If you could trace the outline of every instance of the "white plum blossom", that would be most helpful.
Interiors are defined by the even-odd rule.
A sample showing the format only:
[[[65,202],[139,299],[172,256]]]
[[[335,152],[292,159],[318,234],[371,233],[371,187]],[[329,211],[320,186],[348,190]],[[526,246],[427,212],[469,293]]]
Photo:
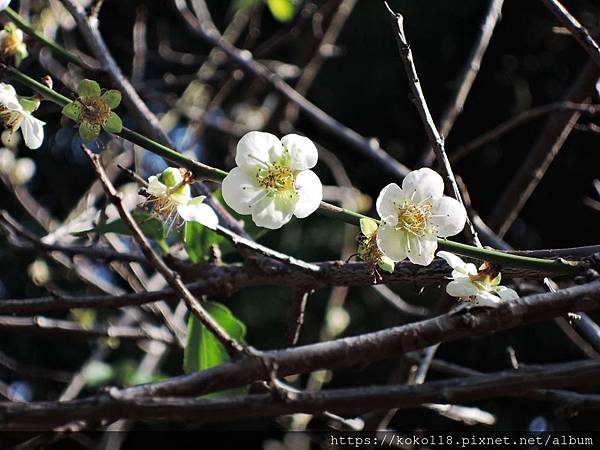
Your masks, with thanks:
[[[308,138],[293,134],[285,136],[280,140],[275,136],[269,133],[254,131],[243,136],[238,143],[235,160],[237,165],[225,178],[222,183],[222,192],[225,202],[237,213],[245,215],[251,214],[255,225],[271,229],[278,229],[289,221],[292,217],[305,218],[317,209],[322,199],[322,185],[317,175],[311,169],[317,164],[318,152],[312,141]]]
[[[10,5],[11,1],[12,0],[0,0],[0,11],[2,11],[6,9]]]
[[[376,209],[382,220],[377,233],[377,244],[384,255],[395,261],[400,261],[406,258],[417,265],[429,265],[433,259],[437,246],[437,237],[447,237],[459,233],[464,227],[466,219],[466,210],[457,200],[443,195],[444,185],[441,176],[427,167],[410,172],[404,179],[401,187],[394,183],[387,185],[380,193],[376,203]]]
[[[218,217],[212,208],[204,202],[205,196],[192,197],[190,187],[186,180],[184,170],[169,167],[160,174],[149,177],[146,191],[149,195],[149,199],[144,203],[147,205],[167,223],[169,227],[174,224],[179,225],[183,222],[197,222],[211,229],[216,229],[218,222]]]
[[[46,124],[32,115],[31,112],[25,109],[16,93],[14,87],[8,84],[0,83],[0,120],[2,120],[4,127],[14,133],[18,130],[21,129],[26,146],[31,149],[36,149],[40,147],[43,141],[44,133],[43,126]],[[29,100],[28,103],[34,103]]]
[[[488,270],[478,271],[475,265],[471,263],[466,263],[459,257],[451,252],[441,251],[436,254],[445,260],[452,268],[452,279],[446,287],[446,292],[451,296],[460,298],[484,306],[496,306],[503,300],[512,300],[518,298],[518,294],[515,290],[499,285],[501,278],[501,273]]]

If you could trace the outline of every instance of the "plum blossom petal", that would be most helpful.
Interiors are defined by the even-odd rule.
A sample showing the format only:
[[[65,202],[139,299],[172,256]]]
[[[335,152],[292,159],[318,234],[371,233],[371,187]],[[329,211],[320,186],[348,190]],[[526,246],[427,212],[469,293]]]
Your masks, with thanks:
[[[450,281],[446,287],[446,291],[450,296],[463,298],[467,297],[476,296],[479,292],[477,288],[471,283],[459,281]]]
[[[422,168],[411,172],[405,177],[402,184],[402,188],[406,195],[413,201],[418,203],[428,198],[435,199],[442,197],[444,189],[443,180],[439,174],[431,169],[427,168]]]
[[[308,216],[318,209],[323,196],[323,191],[321,182],[317,175],[312,170],[306,170],[299,173],[296,178],[296,190],[298,197],[297,203],[294,210],[294,215],[298,218],[304,218]]]
[[[444,196],[432,202],[432,211],[431,222],[437,226],[437,235],[441,237],[446,237],[455,235],[461,232],[464,227],[466,220],[466,210],[456,199]]]
[[[212,208],[208,205],[204,203],[194,203],[192,199],[187,205],[181,205],[177,206],[177,211],[183,220],[187,222],[190,221],[197,222],[211,229],[215,230],[218,224],[218,217]]]
[[[2,11],[9,7],[11,0],[0,0],[0,11]]]
[[[37,149],[42,145],[44,137],[44,122],[34,117],[28,113],[24,113],[24,117],[21,126],[21,130],[24,138],[25,144],[28,148],[33,149]]]
[[[310,169],[316,165],[318,158],[318,152],[316,147],[312,141],[306,137],[294,134],[290,134],[285,136],[280,140],[288,154],[289,160],[289,167],[295,170],[303,170]]]
[[[295,199],[290,199],[286,196],[267,196],[252,205],[252,218],[255,224],[262,227],[270,229],[279,229],[290,220],[294,213]]]
[[[397,221],[397,209],[396,202],[404,202],[404,194],[402,189],[395,183],[390,183],[381,190],[376,202],[376,209],[380,217],[385,220],[386,224],[392,225],[396,225]]]
[[[408,236],[407,243],[407,255],[410,261],[415,264],[426,266],[430,264],[434,258],[435,252],[437,249],[437,239],[435,235],[428,235],[422,237]]]
[[[278,138],[272,134],[264,132],[253,131],[244,135],[237,144],[236,155],[235,159],[237,166],[252,170],[258,168],[264,168],[266,162],[281,158],[283,151],[283,146]]]
[[[380,249],[385,249],[384,255],[396,262],[404,260],[408,256],[407,245],[407,235],[397,233],[394,226],[390,225],[381,225],[377,232],[377,244]]]

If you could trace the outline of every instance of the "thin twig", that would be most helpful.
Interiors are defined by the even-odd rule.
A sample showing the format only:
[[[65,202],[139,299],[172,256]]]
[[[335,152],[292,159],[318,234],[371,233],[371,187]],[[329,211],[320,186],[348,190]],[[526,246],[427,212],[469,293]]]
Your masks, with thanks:
[[[453,171],[445,151],[444,137],[439,132],[434,122],[424,96],[414,62],[412,52],[407,40],[403,25],[404,19],[402,15],[393,11],[385,0],[384,3],[389,16],[390,22],[394,30],[394,34],[413,97],[413,100],[425,129],[430,144],[442,169],[444,177],[444,184],[454,198],[463,204],[462,198],[455,179]],[[465,228],[465,232],[472,243],[477,246],[481,247],[477,234],[468,216]]]

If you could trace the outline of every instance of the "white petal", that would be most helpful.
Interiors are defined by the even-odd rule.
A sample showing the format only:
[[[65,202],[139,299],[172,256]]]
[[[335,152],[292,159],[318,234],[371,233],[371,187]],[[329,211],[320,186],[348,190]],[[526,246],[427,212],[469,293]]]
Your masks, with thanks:
[[[22,112],[24,110],[18,99],[16,92],[13,86],[9,84],[0,83],[0,104],[4,106],[8,109]]]
[[[167,188],[164,184],[159,181],[157,176],[150,176],[148,179],[148,185],[146,191],[151,195],[155,197],[162,197],[167,195]]]
[[[446,287],[446,291],[450,296],[462,298],[474,296],[479,293],[478,289],[472,284],[470,282],[462,281],[450,281]]]
[[[259,226],[271,229],[278,229],[288,222],[292,218],[298,197],[291,198],[287,195],[278,195],[276,196],[268,196],[257,202],[252,205],[252,218],[255,224]]]
[[[472,263],[467,263],[462,267],[458,268],[452,271],[452,277],[456,279],[461,278],[477,275],[478,273],[477,267]]]
[[[430,264],[434,258],[435,253],[437,249],[437,240],[435,236],[429,235],[420,238],[411,235],[408,239],[407,246],[407,255],[410,261],[416,264],[426,266]]]
[[[498,286],[495,288],[495,292],[499,295],[502,300],[513,300],[519,298],[519,297],[518,293],[514,290],[510,288],[508,288],[504,286]]]
[[[6,30],[0,30],[0,42],[4,40],[7,37],[8,33]]]
[[[405,177],[402,184],[402,188],[406,196],[415,202],[419,202],[427,198],[436,199],[443,195],[444,185],[442,177],[436,172],[428,168],[422,168],[411,172]]]
[[[465,269],[466,263],[458,256],[450,252],[444,251],[437,252],[437,256],[445,260],[452,269],[458,269],[461,271],[463,271],[459,269]]]
[[[481,306],[486,306],[497,307],[500,302],[500,298],[496,296],[489,292],[480,292],[476,297],[477,304]]]
[[[5,9],[9,6],[11,0],[0,0],[0,11],[4,10]]]
[[[266,195],[266,191],[255,183],[255,178],[251,178],[244,169],[237,167],[232,169],[222,182],[222,193],[224,201],[235,211],[239,214],[247,215],[252,213],[251,205],[255,203]]]
[[[24,139],[26,146],[31,149],[36,149],[40,147],[43,141],[44,136],[44,132],[43,127],[45,123],[38,119],[30,115],[26,115],[21,125],[21,129]]]
[[[432,224],[436,225],[438,229],[437,235],[441,237],[446,237],[455,235],[461,232],[464,227],[466,219],[466,212],[464,207],[455,199],[445,196],[433,201],[432,216],[430,220]]]
[[[323,197],[323,191],[321,182],[317,175],[312,170],[306,170],[299,173],[296,177],[295,184],[298,200],[294,211],[294,215],[299,218],[304,218],[311,214],[318,208]]]
[[[284,152],[287,150],[289,158],[289,167],[295,170],[304,170],[312,168],[316,165],[318,158],[318,152],[316,147],[312,141],[306,137],[294,134],[290,134],[283,137],[281,141],[284,147]]]
[[[195,204],[190,203],[186,205],[178,205],[177,210],[178,214],[186,221],[192,221],[197,222],[211,229],[215,230],[218,223],[218,218],[215,212],[209,205],[203,203]]]
[[[244,135],[240,140],[237,145],[235,161],[238,166],[247,169],[251,169],[259,167],[265,168],[264,163],[280,159],[283,152],[283,147],[279,139],[275,136],[269,133],[253,131]]]
[[[407,252],[406,247],[407,237],[405,232],[396,230],[394,225],[381,225],[377,233],[377,245],[383,254],[395,262],[404,260],[407,256]]]
[[[381,219],[387,219],[387,222],[391,225],[395,225],[397,222],[397,208],[395,204],[401,204],[405,199],[403,191],[396,183],[391,183],[384,187],[380,192],[376,202],[376,209]]]

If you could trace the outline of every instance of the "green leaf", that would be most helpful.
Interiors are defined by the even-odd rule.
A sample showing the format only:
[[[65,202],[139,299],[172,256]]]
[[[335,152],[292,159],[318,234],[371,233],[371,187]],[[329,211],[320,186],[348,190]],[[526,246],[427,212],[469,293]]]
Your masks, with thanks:
[[[111,111],[108,118],[103,126],[104,130],[111,133],[120,133],[123,128],[123,124],[121,118],[115,113]]]
[[[140,227],[142,231],[148,239],[161,240],[166,238],[166,229],[164,223],[159,219],[149,214],[143,213],[134,213],[133,218]],[[93,228],[75,233],[72,233],[77,236],[84,236],[90,233],[97,233],[101,234],[110,233],[124,234],[129,235],[131,231],[128,226],[121,218],[109,222],[100,224]]]
[[[99,135],[101,130],[101,126],[97,124],[93,124],[89,122],[85,121],[80,123],[79,132],[80,137],[85,143],[89,143],[94,141]]]
[[[62,114],[71,119],[75,121],[79,121],[79,118],[81,113],[81,109],[82,107],[80,103],[75,101],[68,104],[62,109]]]
[[[294,2],[290,0],[267,0],[267,5],[275,19],[281,22],[288,22],[294,17],[296,8]]]
[[[196,263],[206,261],[209,259],[210,253],[210,247],[214,244],[220,244],[225,241],[224,237],[218,234],[214,231],[197,222],[189,221],[185,223],[184,230],[184,246],[192,262]]]
[[[92,387],[96,387],[107,384],[115,376],[115,372],[113,368],[108,364],[104,362],[100,361],[93,361],[84,368],[83,375],[84,379],[87,386]]]
[[[78,84],[77,92],[80,97],[93,97],[100,96],[101,92],[101,89],[99,85],[96,81],[88,79],[84,79]]]
[[[186,344],[184,352],[184,369],[186,373],[199,371],[222,364],[230,360],[228,353],[218,340],[195,316],[191,315],[188,321],[188,332]],[[216,322],[234,339],[242,342],[246,333],[246,328],[244,324],[236,318],[226,306],[220,303],[214,302],[205,302],[203,306]]]
[[[122,96],[121,95],[120,91],[112,89],[108,90],[102,94],[101,98],[107,105],[110,109],[114,109],[118,107],[121,101]]]

